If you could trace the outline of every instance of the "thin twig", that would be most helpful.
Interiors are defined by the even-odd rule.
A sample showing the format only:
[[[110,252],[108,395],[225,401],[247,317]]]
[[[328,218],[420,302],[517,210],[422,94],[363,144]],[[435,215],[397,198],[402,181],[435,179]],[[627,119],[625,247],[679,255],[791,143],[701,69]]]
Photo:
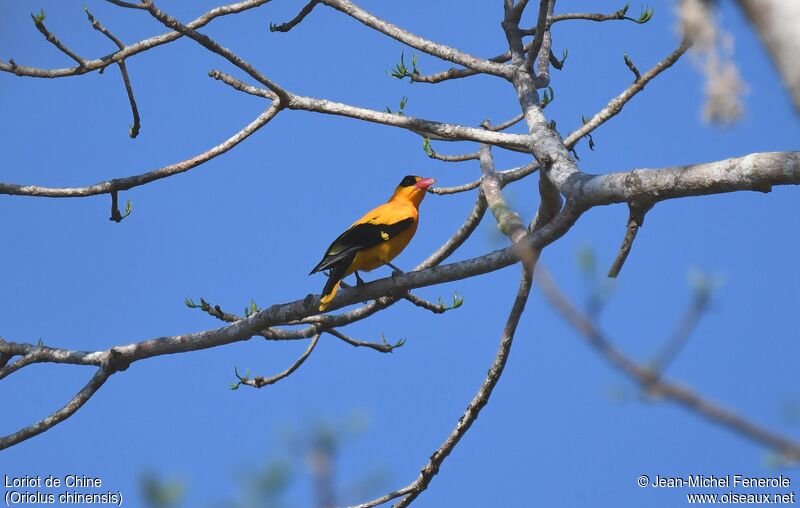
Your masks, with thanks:
[[[131,138],[136,138],[140,130],[140,117],[138,109],[126,65],[124,59],[119,59],[118,64],[132,111],[133,123],[129,130],[129,134]],[[114,35],[93,16],[85,5],[84,10],[87,15],[89,21],[94,29],[99,31],[112,41],[120,50],[124,50],[125,46],[123,42]],[[141,4],[137,4],[140,8],[144,8]]]
[[[428,463],[422,468],[421,473],[417,480],[410,485],[409,493],[395,505],[395,508],[405,508],[423,492],[438,473],[441,465],[468,431],[490,399],[493,390],[500,379],[509,356],[516,329],[527,302],[532,280],[531,273],[523,267],[521,282],[513,305],[504,329],[496,356],[481,387],[459,419],[457,425],[442,445],[432,454]]]
[[[708,309],[710,301],[711,291],[707,288],[699,288],[695,292],[689,306],[674,332],[650,363],[651,369],[660,376],[665,370],[674,360],[683,348]]]
[[[501,186],[517,181],[531,174],[539,169],[538,162],[534,161],[524,166],[498,172],[497,175],[500,180]],[[428,191],[436,194],[443,195],[465,192],[479,187],[481,183],[480,178],[472,182],[458,186],[448,187],[438,187],[429,189]]]
[[[279,99],[278,103],[285,100],[288,104],[288,94],[284,89],[272,80],[263,74],[252,65],[227,48],[225,48],[209,37],[182,23],[175,18],[163,11],[157,8],[152,0],[142,0],[147,7],[148,12],[156,19],[166,26],[190,38],[210,51],[221,56],[276,94]]]
[[[644,200],[636,200],[629,203],[629,216],[626,229],[626,233],[620,247],[619,252],[608,273],[608,277],[613,278],[617,277],[629,254],[639,229],[643,224],[646,213],[654,206],[651,202]]]
[[[324,4],[337,10],[353,18],[369,27],[418,50],[431,55],[463,66],[479,72],[509,78],[511,71],[510,66],[476,57],[454,48],[421,37],[375,16],[359,7],[349,0],[319,0]]]
[[[255,96],[266,98],[272,100],[277,99],[277,95],[267,89],[256,87],[245,83],[224,72],[216,70],[211,70],[208,75],[213,78],[221,81],[227,84],[236,90]]]
[[[753,423],[733,412],[703,398],[687,388],[666,381],[651,369],[636,362],[623,354],[599,329],[595,322],[582,313],[561,291],[547,272],[540,268],[536,274],[540,289],[551,304],[586,340],[606,361],[640,385],[650,395],[664,397],[709,420],[776,451],[792,462],[800,460],[800,444]]]
[[[497,125],[491,125],[488,119],[484,120],[481,124],[481,126],[490,131],[499,132],[504,130],[516,124],[521,121],[525,116],[521,113],[515,117]]]
[[[9,184],[0,182],[0,194],[61,198],[82,197],[105,194],[129,189],[190,170],[226,152],[247,138],[270,121],[281,109],[277,100],[253,121],[228,139],[204,152],[184,161],[166,166],[146,173],[105,181],[84,187],[64,188],[56,188],[28,185]]]
[[[31,15],[34,21],[34,23],[37,29],[46,39],[46,40],[52,44],[62,52],[78,63],[78,67],[86,67],[86,60],[84,59],[68,48],[53,34],[47,30],[43,21],[44,17],[43,14],[35,15]]]
[[[146,10],[147,7],[143,4],[139,3],[132,3],[121,0],[105,0],[108,2],[123,8],[140,9]]]
[[[297,16],[288,22],[278,25],[270,23],[270,32],[288,32],[303,20],[313,9],[319,2],[319,0],[312,0],[305,5],[297,15]]]
[[[331,328],[326,330],[327,333],[355,347],[364,347],[376,350],[377,351],[385,353],[391,353],[395,349],[403,345],[404,341],[399,341],[395,344],[390,344],[384,340],[383,343],[376,343],[365,341],[360,341],[352,338],[333,328]]]
[[[238,383],[232,386],[246,385],[256,388],[261,388],[276,383],[292,374],[301,366],[314,350],[320,338],[320,333],[313,336],[309,345],[305,351],[289,368],[278,374],[268,378],[261,376],[250,378],[246,376],[240,376],[237,371],[235,376],[239,379]]]
[[[44,78],[57,78],[80,75],[97,70],[101,70],[118,61],[123,60],[161,45],[169,43],[181,37],[182,33],[175,31],[165,33],[148,38],[127,46],[125,50],[121,50],[94,60],[86,61],[85,65],[68,68],[54,69],[46,69],[19,65],[12,61],[6,62],[0,61],[0,71],[12,73],[21,76]],[[216,7],[206,12],[186,25],[190,28],[199,29],[219,17],[235,14],[258,7],[272,0],[244,0],[235,3]],[[144,4],[130,4],[137,8],[145,8]],[[116,1],[117,5],[128,3]]]
[[[574,131],[564,139],[564,143],[568,148],[572,148],[579,140],[616,115],[623,109],[624,105],[628,102],[648,84],[651,80],[670,67],[691,47],[691,40],[685,37],[681,42],[678,48],[651,69],[641,76],[641,78],[612,100],[600,111],[579,128]]]
[[[417,296],[410,292],[408,292],[403,298],[416,306],[430,311],[436,314],[440,314],[444,313],[452,308],[440,303],[437,304],[429,301]]]

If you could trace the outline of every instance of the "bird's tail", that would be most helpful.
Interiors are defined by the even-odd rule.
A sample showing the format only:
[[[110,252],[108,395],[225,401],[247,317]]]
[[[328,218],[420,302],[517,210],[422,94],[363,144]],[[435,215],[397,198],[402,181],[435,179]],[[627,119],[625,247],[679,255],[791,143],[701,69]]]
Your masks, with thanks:
[[[335,296],[337,292],[341,282],[341,280],[335,280],[332,274],[325,286],[323,290],[322,295],[320,301],[319,310],[323,313],[326,309]]]
[[[335,296],[339,288],[342,278],[347,274],[347,270],[353,261],[355,254],[353,254],[331,266],[331,271],[321,296],[319,308],[320,312],[324,312],[327,308]]]

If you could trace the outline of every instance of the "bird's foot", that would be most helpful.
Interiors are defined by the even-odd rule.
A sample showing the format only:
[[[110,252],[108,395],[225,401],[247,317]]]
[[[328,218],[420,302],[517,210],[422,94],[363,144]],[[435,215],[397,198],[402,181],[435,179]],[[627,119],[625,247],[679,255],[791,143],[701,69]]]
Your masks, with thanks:
[[[361,286],[365,284],[365,282],[360,276],[357,270],[354,273],[357,281],[356,285],[357,287]]]
[[[399,275],[406,273],[400,269],[392,264],[387,262],[386,264],[393,269],[392,276],[393,277],[397,277],[395,276]]]

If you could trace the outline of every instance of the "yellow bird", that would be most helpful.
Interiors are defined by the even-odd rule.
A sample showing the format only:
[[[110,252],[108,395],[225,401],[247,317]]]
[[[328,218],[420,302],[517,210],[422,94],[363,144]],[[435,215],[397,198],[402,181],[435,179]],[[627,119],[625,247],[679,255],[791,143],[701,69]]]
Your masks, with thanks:
[[[319,307],[319,311],[324,311],[336,294],[343,278],[354,273],[359,283],[362,282],[357,270],[369,271],[386,264],[399,271],[389,262],[403,251],[415,234],[418,223],[418,209],[429,187],[436,181],[432,178],[426,178],[410,175],[403,178],[395,190],[388,202],[373,209],[353,224],[330,245],[322,259],[309,274],[329,270],[327,282],[323,289]]]

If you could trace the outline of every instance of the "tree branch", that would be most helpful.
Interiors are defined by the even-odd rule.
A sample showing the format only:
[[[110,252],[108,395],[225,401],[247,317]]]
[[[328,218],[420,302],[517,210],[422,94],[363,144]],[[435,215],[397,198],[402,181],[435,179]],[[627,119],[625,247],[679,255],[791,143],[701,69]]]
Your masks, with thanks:
[[[240,376],[237,371],[235,374],[239,381],[231,386],[232,389],[238,388],[238,386],[243,385],[259,388],[273,384],[289,376],[299,368],[311,354],[319,341],[320,334],[315,334],[313,338],[305,352],[287,369],[278,374],[268,378],[261,376],[257,376],[252,378],[245,376]]]
[[[506,65],[475,57],[451,47],[431,41],[416,35],[371,14],[348,0],[319,0],[324,4],[352,17],[367,26],[418,50],[445,60],[455,63],[482,73],[490,74],[506,78],[510,78],[510,69]]]
[[[501,377],[510,352],[517,326],[524,310],[530,291],[532,280],[531,273],[524,267],[522,273],[522,279],[513,305],[505,326],[497,353],[482,386],[470,402],[466,410],[459,419],[455,428],[447,438],[440,448],[433,453],[428,463],[424,466],[418,479],[407,487],[408,493],[394,508],[401,508],[406,507],[418,497],[429,485],[433,478],[437,475],[442,464],[470,428],[488,402],[494,389]]]
[[[621,112],[623,107],[654,78],[674,64],[691,46],[691,40],[684,38],[677,49],[634,82],[634,83],[618,96],[610,101],[604,108],[563,140],[565,144],[568,148],[572,148],[580,139],[588,134],[614,116]]]
[[[140,117],[126,65],[124,59],[119,59],[118,64],[129,101],[132,112],[133,119],[133,123],[129,131],[130,138],[136,138],[140,130]],[[115,36],[93,16],[85,5],[84,10],[87,15],[89,21],[94,29],[99,31],[111,40],[120,50],[124,50],[125,46],[120,39]],[[141,4],[134,4],[139,8]]]
[[[278,25],[270,23],[270,32],[287,32],[289,31],[303,20],[313,9],[319,2],[319,0],[311,0],[301,10],[296,17],[289,21],[289,22]]]
[[[761,427],[728,410],[702,398],[691,390],[663,380],[650,369],[637,363],[619,351],[599,329],[595,323],[582,313],[563,295],[547,272],[540,269],[536,274],[540,289],[551,304],[586,340],[609,363],[641,386],[648,394],[669,399],[696,413],[745,437],[775,450],[789,460],[800,460],[800,444]]]
[[[183,33],[172,31],[140,41],[112,54],[97,59],[85,61],[83,66],[57,69],[45,69],[18,65],[12,61],[7,63],[0,61],[0,71],[12,73],[21,76],[44,78],[56,78],[80,75],[107,67],[107,66],[153,48],[173,41],[181,37]],[[185,26],[194,30],[199,29],[218,17],[234,14],[258,7],[272,0],[245,0],[236,3],[220,6],[208,11]],[[143,4],[141,8],[146,8]]]
[[[32,185],[23,185],[4,183],[0,182],[0,194],[27,196],[59,198],[68,198],[92,196],[126,190],[181,173],[188,171],[226,152],[241,142],[269,122],[281,109],[279,101],[275,101],[260,115],[256,119],[241,130],[223,142],[208,150],[189,159],[148,172],[132,176],[105,181],[84,187],[66,188],[55,188]]]
[[[567,182],[563,189],[582,206],[589,207],[614,203],[629,202],[636,199],[644,199],[656,202],[676,198],[741,191],[769,192],[774,185],[800,185],[800,152],[767,152],[753,154],[714,162],[657,169],[636,169],[632,171],[597,175],[583,174]]]
[[[0,450],[7,448],[42,433],[68,418],[84,405],[97,391],[105,382],[113,372],[106,365],[98,369],[89,381],[67,404],[57,411],[36,423],[8,436],[0,438]]]

